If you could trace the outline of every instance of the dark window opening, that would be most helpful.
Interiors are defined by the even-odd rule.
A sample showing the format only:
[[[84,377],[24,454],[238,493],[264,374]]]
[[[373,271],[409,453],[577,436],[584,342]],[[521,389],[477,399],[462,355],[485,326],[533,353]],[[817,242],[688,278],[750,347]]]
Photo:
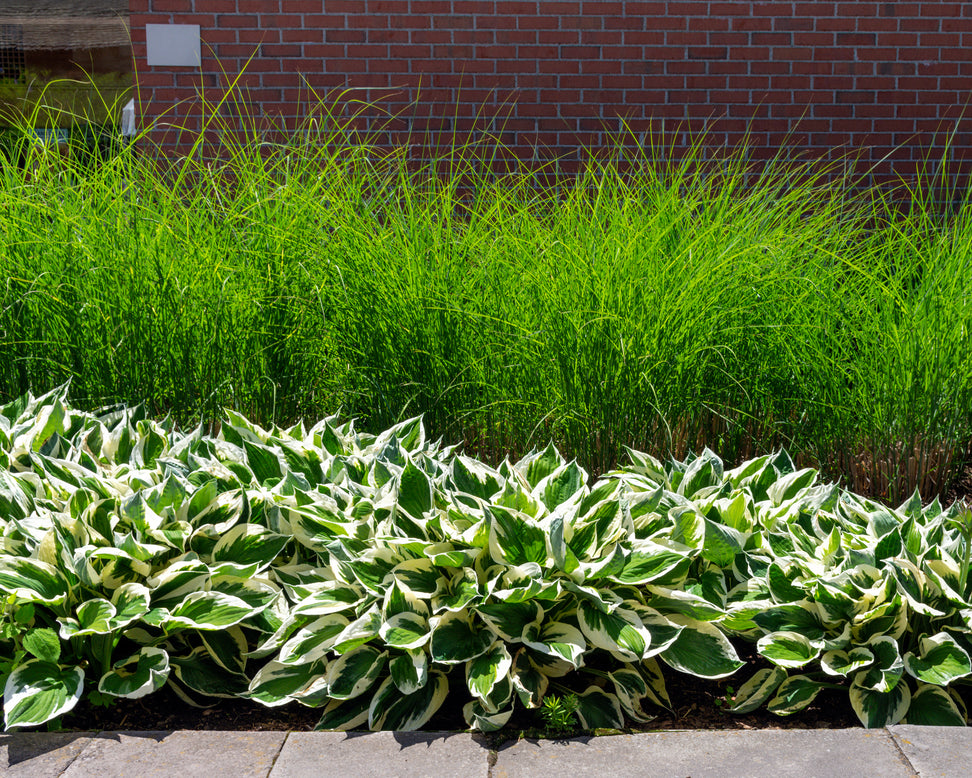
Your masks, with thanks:
[[[25,55],[22,25],[8,24],[1,24],[0,29],[0,82],[7,83],[19,83],[22,79],[25,67]]]

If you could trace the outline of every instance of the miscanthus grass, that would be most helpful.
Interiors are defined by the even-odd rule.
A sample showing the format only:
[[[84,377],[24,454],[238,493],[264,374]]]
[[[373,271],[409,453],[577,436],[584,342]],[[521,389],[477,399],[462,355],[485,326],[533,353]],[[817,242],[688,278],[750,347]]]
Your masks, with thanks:
[[[146,401],[153,413],[210,422],[225,405],[267,424],[341,411],[378,430],[421,412],[428,428],[495,460],[553,441],[597,474],[614,465],[624,446],[681,457],[708,444],[730,462],[783,445],[802,463],[819,464],[854,490],[900,499],[918,486],[926,497],[946,491],[972,441],[972,203],[961,197],[947,214],[939,211],[931,175],[915,183],[902,206],[883,190],[854,190],[849,176],[823,176],[812,166],[776,161],[753,168],[742,150],[709,156],[701,143],[679,162],[659,163],[656,149],[626,137],[609,153],[591,153],[580,175],[551,179],[549,167],[499,163],[505,152],[492,138],[447,149],[429,166],[415,162],[407,145],[381,148],[321,107],[299,131],[272,140],[253,122],[233,123],[208,110],[206,142],[162,169],[147,138],[96,165],[31,143],[29,127],[13,128],[21,142],[19,162],[0,158],[0,401],[72,380],[71,396],[80,406]]]

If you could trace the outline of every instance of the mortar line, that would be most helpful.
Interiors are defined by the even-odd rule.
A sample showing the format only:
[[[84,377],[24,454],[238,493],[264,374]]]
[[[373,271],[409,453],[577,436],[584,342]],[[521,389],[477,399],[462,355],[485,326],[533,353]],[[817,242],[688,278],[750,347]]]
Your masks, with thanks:
[[[278,759],[289,739],[293,731],[294,730],[288,730],[285,736],[273,757],[265,778],[269,778],[272,773]]]
[[[65,766],[63,770],[59,771],[58,776],[64,775],[73,764],[88,748],[93,746],[95,738],[96,738],[105,731],[100,729],[99,731],[91,733],[87,735],[82,734],[82,736],[87,736],[89,739],[89,743],[79,750],[75,755]]]
[[[913,776],[919,776],[919,774],[915,767],[910,761],[893,732],[892,733],[886,725],[883,729],[891,739],[894,746],[900,758],[901,758],[911,771]]]

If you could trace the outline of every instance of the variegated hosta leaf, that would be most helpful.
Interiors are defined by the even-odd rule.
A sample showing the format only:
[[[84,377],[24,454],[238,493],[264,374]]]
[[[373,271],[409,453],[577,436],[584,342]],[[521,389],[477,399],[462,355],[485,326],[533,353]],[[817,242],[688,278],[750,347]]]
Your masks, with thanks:
[[[613,576],[613,580],[623,584],[644,584],[655,581],[688,564],[692,557],[692,549],[673,543],[666,545],[649,540],[634,540],[631,544],[631,550],[621,571]]]
[[[399,478],[398,493],[398,505],[406,511],[414,518],[421,518],[433,506],[433,492],[432,485],[427,475],[409,459]]]
[[[780,631],[797,632],[812,640],[817,640],[824,637],[825,631],[820,621],[818,612],[810,600],[802,600],[797,602],[764,607],[761,611],[752,616],[752,621],[767,633]]]
[[[733,699],[733,704],[729,711],[739,714],[749,713],[757,709],[771,698],[779,687],[787,678],[787,672],[779,667],[761,668],[738,689]]]
[[[83,690],[84,672],[80,667],[63,667],[53,663],[35,659],[21,664],[8,676],[4,689],[4,706],[5,728],[39,725],[73,709],[80,698]]]
[[[476,606],[475,611],[497,634],[505,640],[513,642],[518,642],[537,639],[545,611],[539,602],[533,601],[525,602],[490,602]]]
[[[947,686],[955,680],[966,676],[972,673],[972,662],[967,652],[947,633],[941,632],[932,636],[923,636],[920,641],[920,655],[917,656],[911,652],[906,653],[903,658],[905,670],[914,677],[923,682],[940,686]]]
[[[96,599],[88,600],[77,607],[76,618],[67,617],[61,620],[60,633],[62,638],[66,640],[74,636],[105,634],[112,632],[111,620],[116,614],[116,610],[113,604],[105,599],[98,598]]]
[[[966,726],[966,717],[959,709],[955,701],[947,691],[935,685],[919,683],[919,689],[913,694],[905,717],[902,721],[907,724],[933,726]]]
[[[492,506],[487,509],[489,524],[489,549],[491,557],[497,564],[520,565],[530,562],[545,565],[547,560],[547,550],[546,533],[534,520],[525,514],[497,506]]]
[[[648,604],[662,613],[678,613],[695,619],[709,621],[718,619],[726,614],[723,608],[692,592],[669,589],[661,587],[649,586]]]
[[[460,455],[453,458],[450,475],[454,486],[457,490],[488,501],[500,488],[502,476],[494,470],[475,460]]]
[[[658,706],[673,710],[672,704],[668,694],[662,669],[657,660],[653,658],[645,661],[639,665],[639,670],[647,684],[647,696]]]
[[[489,627],[475,625],[467,612],[447,612],[428,620],[432,630],[431,636],[430,653],[434,661],[445,664],[460,664],[479,656],[489,650],[495,639],[495,634]]]
[[[403,695],[390,677],[385,680],[372,697],[368,710],[368,728],[374,731],[379,730],[411,731],[421,728],[435,713],[445,700],[448,690],[448,682],[444,673],[433,672],[424,686],[411,694]]]
[[[241,674],[245,672],[247,660],[247,639],[242,629],[238,626],[233,626],[223,630],[208,630],[199,632],[199,638],[208,651],[211,658],[228,671]]]
[[[342,655],[329,664],[326,677],[328,694],[331,698],[344,700],[351,699],[365,692],[376,680],[385,668],[388,653],[369,646],[361,646]]]
[[[783,681],[767,704],[767,709],[774,714],[784,716],[794,714],[808,707],[826,685],[802,675],[790,677]]]
[[[621,703],[616,695],[605,691],[597,686],[591,686],[583,692],[577,695],[578,703],[576,714],[583,729],[591,730],[600,728],[617,729],[623,726],[624,721]]]
[[[410,651],[395,657],[389,661],[389,670],[390,676],[398,689],[403,695],[409,695],[420,689],[428,682],[428,654],[423,650]]]
[[[567,464],[552,443],[544,450],[539,452],[533,451],[518,462],[515,466],[515,471],[522,475],[531,490],[536,487],[542,479],[548,476],[560,467]]]
[[[904,664],[899,652],[897,642],[887,636],[881,636],[872,639],[867,646],[875,658],[874,663],[869,667],[856,673],[853,680],[854,684],[864,689],[868,689],[883,693],[891,691],[898,683],[904,671]]]
[[[379,636],[391,647],[410,650],[414,650],[422,647],[428,642],[431,636],[428,620],[424,616],[408,611],[395,614],[382,623],[379,629]]]
[[[356,587],[336,581],[322,581],[319,586],[314,586],[310,592],[301,597],[293,609],[293,613],[310,616],[322,616],[333,613],[338,613],[348,610],[363,600],[363,592]]]
[[[346,626],[334,639],[333,648],[336,653],[342,654],[368,642],[378,635],[381,621],[380,605],[374,604],[358,618]]]
[[[771,633],[760,638],[756,645],[760,655],[779,667],[788,668],[801,668],[819,655],[819,648],[815,647],[808,639],[799,633],[782,631]]]
[[[482,701],[484,705],[489,705],[490,697],[498,683],[504,681],[507,677],[512,665],[512,659],[504,644],[498,640],[488,651],[466,663],[465,670],[466,682],[471,694]]]
[[[856,643],[864,644],[876,637],[885,636],[895,640],[899,639],[907,628],[907,606],[900,595],[896,595],[892,600],[886,601],[863,613],[856,615],[853,620],[852,637]]]
[[[262,570],[269,566],[282,550],[289,540],[286,536],[279,535],[255,524],[242,524],[234,527],[220,537],[212,551],[212,558],[215,562],[228,561],[246,565],[252,563],[258,565],[258,569]]]
[[[474,699],[467,703],[463,708],[463,716],[470,729],[482,732],[490,732],[498,730],[507,724],[514,710],[514,706],[512,702],[507,706],[499,710],[490,710],[479,701]]]
[[[15,595],[20,601],[54,605],[62,604],[67,597],[69,586],[64,576],[55,566],[36,559],[22,558],[4,555],[0,560],[0,591]]]
[[[569,667],[578,668],[583,662],[583,655],[587,649],[587,643],[582,632],[577,627],[565,622],[556,622],[550,621],[543,624],[535,640],[524,641],[527,646],[543,655],[549,656],[553,660],[565,663]]]
[[[482,594],[476,574],[471,568],[455,573],[445,589],[437,596],[432,599],[433,612],[438,613],[444,610],[455,612],[463,610],[482,598]]]
[[[151,594],[147,586],[137,583],[127,583],[117,588],[112,597],[112,603],[115,609],[115,615],[111,618],[110,623],[113,630],[119,630],[138,620],[149,610]]]
[[[106,695],[136,699],[158,690],[164,685],[169,675],[170,667],[168,654],[164,650],[154,647],[142,647],[139,652],[114,664],[111,669],[100,678],[97,691]]]
[[[898,590],[913,611],[929,616],[945,616],[944,612],[931,606],[927,601],[926,594],[926,577],[917,566],[905,559],[899,559],[885,561],[885,568],[892,575],[898,586]]]
[[[646,659],[654,656],[666,650],[675,643],[680,633],[686,628],[683,624],[678,624],[669,617],[662,614],[652,608],[645,606],[631,600],[625,600],[624,605],[638,615],[643,625],[651,635],[651,644],[645,655]]]
[[[820,661],[821,669],[829,675],[840,676],[846,676],[855,671],[871,664],[875,659],[874,655],[867,647],[859,647],[848,650],[833,650],[825,652],[821,657]]]
[[[367,724],[371,699],[366,696],[360,696],[349,701],[333,700],[325,706],[323,715],[314,729],[320,731],[328,731],[332,730],[345,731],[357,728]]]
[[[173,682],[173,676],[190,691],[197,694],[211,697],[230,698],[241,695],[246,691],[248,684],[247,678],[243,675],[228,671],[211,658],[206,647],[198,647],[187,654],[178,656],[169,651],[169,659],[171,670],[168,682],[178,694],[179,686]]]
[[[538,707],[547,691],[549,683],[549,677],[538,669],[536,665],[532,662],[526,649],[520,649],[515,656],[510,671],[510,677],[520,702],[528,709]]]
[[[407,560],[400,563],[392,569],[391,574],[397,583],[407,592],[416,597],[423,599],[431,598],[444,588],[448,581],[443,572],[435,567],[429,558]]]
[[[646,658],[652,639],[651,635],[634,611],[619,607],[611,613],[605,613],[587,601],[582,601],[577,610],[579,624],[585,635],[592,645],[610,652],[622,661],[631,662]]]
[[[326,660],[320,659],[313,662],[298,665],[288,664],[272,661],[266,664],[254,675],[244,696],[255,700],[268,707],[280,706],[300,697],[310,688],[321,683],[326,683],[325,676],[327,669]]]
[[[223,629],[239,623],[255,615],[258,611],[240,598],[213,591],[201,591],[191,593],[177,606],[170,611],[168,617],[163,620],[167,628],[184,627],[205,630]]]
[[[743,665],[732,645],[720,630],[710,622],[698,621],[682,615],[671,615],[670,620],[684,628],[670,647],[659,654],[660,658],[673,669],[703,678],[715,679],[730,676]]]
[[[643,702],[652,698],[648,682],[643,674],[633,665],[628,665],[610,673],[609,678],[614,686],[615,694],[625,714],[634,721],[641,723],[646,723],[655,717],[644,711]]]
[[[850,687],[849,694],[851,705],[864,726],[870,728],[889,726],[899,723],[906,715],[911,702],[911,694],[907,682],[897,683],[888,691],[879,691],[860,685],[856,677]]]

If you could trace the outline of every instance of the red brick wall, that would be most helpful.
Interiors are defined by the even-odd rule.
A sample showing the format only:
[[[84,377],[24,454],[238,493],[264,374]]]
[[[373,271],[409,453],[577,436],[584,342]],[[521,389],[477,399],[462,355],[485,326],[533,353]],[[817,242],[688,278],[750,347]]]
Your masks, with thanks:
[[[388,111],[402,111],[400,128],[466,130],[478,114],[502,113],[504,103],[513,103],[505,135],[526,153],[534,143],[562,153],[582,144],[598,145],[624,116],[633,130],[687,128],[709,127],[711,141],[735,143],[748,131],[757,154],[771,155],[784,143],[793,153],[826,154],[836,147],[862,152],[865,161],[891,155],[900,171],[929,149],[934,133],[953,128],[972,91],[972,2],[759,2],[683,0],[679,2],[422,0],[131,0],[131,24],[143,115],[154,116],[203,87],[209,98],[252,57],[241,80],[264,115],[300,120],[303,80],[321,95],[348,88],[365,100],[380,100]],[[145,23],[192,23],[202,27],[202,68],[148,68],[145,58]],[[958,132],[955,149],[961,155],[972,146],[972,133]],[[191,110],[183,106],[162,121],[180,123]]]

